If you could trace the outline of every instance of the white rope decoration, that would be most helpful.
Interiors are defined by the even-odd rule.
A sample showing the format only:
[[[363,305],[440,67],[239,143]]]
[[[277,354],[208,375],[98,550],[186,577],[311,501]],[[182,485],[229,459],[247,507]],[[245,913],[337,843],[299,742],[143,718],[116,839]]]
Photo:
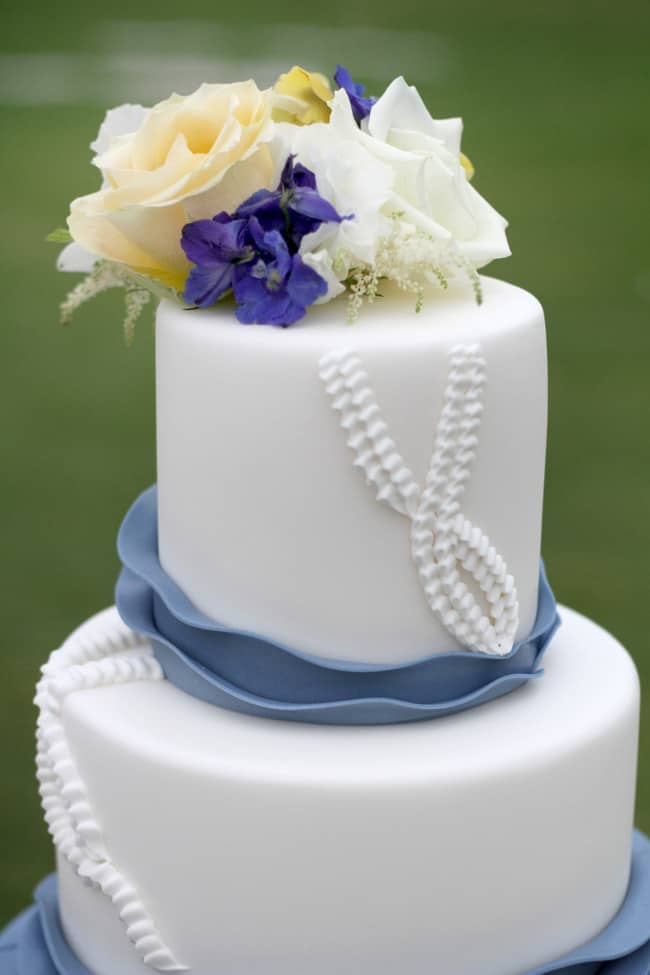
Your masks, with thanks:
[[[519,621],[517,589],[504,561],[481,530],[462,515],[460,505],[477,448],[486,366],[479,345],[457,345],[450,350],[450,368],[442,411],[436,433],[432,457],[424,488],[420,487],[392,439],[359,356],[349,348],[338,349],[320,358],[320,375],[355,456],[354,464],[363,470],[368,484],[375,489],[377,499],[411,520],[411,552],[429,607],[447,630],[466,648],[496,655],[506,655],[512,648]],[[461,570],[473,577],[482,594],[489,612],[485,611],[462,577]]]
[[[186,971],[163,941],[135,889],[123,873],[112,863],[99,826],[67,741],[61,714],[62,705],[69,694],[93,688],[143,680],[147,681],[163,679],[163,673],[149,645],[124,625],[115,612],[110,610],[81,628],[51,655],[38,685],[35,702],[40,710],[37,727],[37,764],[41,798],[47,824],[57,849],[84,881],[99,889],[113,902],[126,928],[126,934],[145,964],[160,972]]]

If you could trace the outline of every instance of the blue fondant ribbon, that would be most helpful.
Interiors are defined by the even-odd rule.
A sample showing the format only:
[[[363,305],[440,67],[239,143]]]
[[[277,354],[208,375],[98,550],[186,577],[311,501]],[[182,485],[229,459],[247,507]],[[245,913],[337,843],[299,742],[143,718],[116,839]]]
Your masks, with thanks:
[[[34,893],[34,905],[20,915],[0,933],[0,975],[93,975],[90,971],[80,962],[67,943],[60,924],[58,905],[58,887],[55,875],[51,875],[39,884]]]
[[[616,916],[603,931],[586,944],[561,958],[534,969],[525,975],[650,975],[650,840],[638,831],[634,837],[630,882],[625,900]],[[68,945],[60,925],[56,877],[52,875],[42,882],[36,890],[34,905],[13,921],[0,935],[0,975],[91,975],[90,971],[78,960]]]
[[[121,616],[131,628],[149,637],[167,678],[184,691],[210,703],[247,714],[291,720],[339,724],[378,724],[421,720],[453,713],[497,698],[541,675],[540,661],[559,623],[556,604],[542,565],[540,571],[538,611],[532,632],[506,656],[499,657],[468,651],[452,651],[397,665],[370,665],[316,657],[249,632],[229,628],[203,614],[163,570],[158,557],[156,487],[140,496],[127,514],[118,536],[118,549],[123,566],[116,589],[116,603]]]

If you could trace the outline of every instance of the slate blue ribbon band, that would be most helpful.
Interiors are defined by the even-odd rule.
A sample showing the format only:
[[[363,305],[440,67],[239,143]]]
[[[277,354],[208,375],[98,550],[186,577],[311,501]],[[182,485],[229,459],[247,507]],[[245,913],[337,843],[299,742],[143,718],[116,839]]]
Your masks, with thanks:
[[[631,876],[626,898],[617,915],[603,931],[589,942],[561,958],[537,968],[525,975],[650,975],[650,840],[640,833],[634,835]],[[66,942],[59,920],[56,877],[52,875],[42,882],[36,890],[34,905],[13,921],[0,935],[0,975],[93,975],[78,959]]]
[[[53,873],[40,883],[34,893],[34,904],[15,919],[0,935],[0,975],[93,975],[90,971],[80,962],[67,943],[60,924],[58,905],[58,887],[56,877]]]
[[[125,517],[118,536],[118,549],[123,565],[116,591],[117,608],[127,625],[151,638],[155,653],[168,679],[185,691],[211,703],[246,713],[292,720],[344,724],[373,724],[420,720],[459,711],[500,696],[543,674],[539,663],[559,623],[555,600],[541,565],[538,609],[533,631],[504,658],[466,651],[452,651],[394,666],[360,664],[312,656],[255,634],[225,627],[199,611],[162,568],[158,557],[156,487],[140,496]]]

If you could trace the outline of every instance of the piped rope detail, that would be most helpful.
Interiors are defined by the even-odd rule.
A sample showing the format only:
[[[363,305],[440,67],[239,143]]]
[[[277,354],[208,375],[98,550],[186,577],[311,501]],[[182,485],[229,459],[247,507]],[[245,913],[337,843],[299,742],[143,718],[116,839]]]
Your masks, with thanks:
[[[475,457],[482,410],[482,395],[486,377],[486,364],[479,345],[455,345],[450,352],[450,368],[428,473],[422,489],[401,455],[384,419],[359,355],[349,348],[338,349],[320,358],[320,375],[355,457],[354,464],[363,471],[378,500],[411,520],[411,551],[429,607],[442,624],[465,648],[496,655],[506,655],[513,647],[519,620],[518,599],[514,581],[505,563],[484,532],[461,514],[461,502]],[[481,602],[463,578],[463,574],[472,577],[481,593]]]
[[[340,424],[347,434],[347,443],[355,455],[354,465],[362,470],[369,485],[375,488],[377,500],[388,505],[401,514],[413,517],[417,511],[420,489],[414,476],[399,453],[371,388],[369,378],[358,355],[350,350],[344,348],[335,350],[323,356],[320,361],[320,376],[332,401],[332,406],[340,415]]]
[[[161,680],[164,676],[150,646],[110,613],[100,626],[96,618],[91,628],[83,626],[50,656],[37,687],[35,702],[39,710],[37,729],[37,773],[45,820],[56,847],[84,881],[102,891],[114,904],[126,928],[126,934],[145,964],[160,972],[186,971],[186,966],[179,964],[171,951],[164,943],[136,890],[124,874],[113,864],[106,848],[100,825],[92,809],[87,792],[68,744],[61,713],[67,695],[85,690],[137,681]]]

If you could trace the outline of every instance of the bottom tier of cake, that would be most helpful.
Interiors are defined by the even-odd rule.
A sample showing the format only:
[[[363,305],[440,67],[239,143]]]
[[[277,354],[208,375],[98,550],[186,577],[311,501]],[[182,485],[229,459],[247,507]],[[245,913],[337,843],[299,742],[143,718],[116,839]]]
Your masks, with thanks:
[[[650,975],[650,839],[635,832],[632,853],[632,865],[627,895],[619,911],[607,927],[589,942],[562,957],[535,969],[525,975]],[[52,875],[39,884],[35,892],[33,906],[17,917],[0,935],[0,975],[94,975],[79,960],[69,947],[60,925],[57,877]],[[112,975],[122,975],[117,970]]]
[[[187,696],[163,679],[149,648],[127,632],[113,609],[84,624],[52,659],[41,692],[40,769],[48,820],[59,847],[60,916],[64,933],[75,955],[93,975],[134,975],[186,967],[196,975],[502,975],[532,972],[596,937],[616,915],[629,887],[639,702],[637,675],[629,656],[609,634],[569,609],[562,609],[563,623],[545,657],[545,676],[497,702],[438,721],[382,727],[331,727],[269,721],[220,710]]]

